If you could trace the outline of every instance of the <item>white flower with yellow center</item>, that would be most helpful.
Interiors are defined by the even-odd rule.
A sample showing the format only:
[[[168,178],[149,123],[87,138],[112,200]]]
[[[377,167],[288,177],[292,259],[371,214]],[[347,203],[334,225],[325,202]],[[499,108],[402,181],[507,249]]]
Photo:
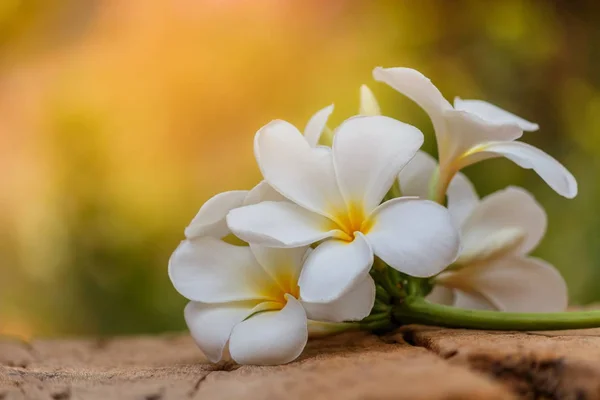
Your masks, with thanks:
[[[239,207],[258,203],[262,201],[283,201],[286,199],[270,187],[265,181],[262,181],[250,190],[236,190],[219,193],[208,200],[204,203],[190,224],[185,230],[185,234],[188,239],[206,236],[218,238],[222,238],[231,233],[228,228],[225,219],[228,212],[233,209]],[[317,146],[322,133],[325,128],[329,116],[333,111],[333,104],[320,110],[311,117],[306,126],[304,132],[304,138],[311,147]]]
[[[428,297],[430,301],[472,309],[487,309],[517,312],[544,312],[563,311],[568,303],[567,289],[564,280],[553,266],[542,260],[528,256],[529,252],[535,248],[545,233],[547,220],[544,210],[527,191],[521,188],[511,187],[494,193],[480,200],[471,183],[465,176],[458,173],[451,182],[448,191],[448,208],[456,225],[461,228],[462,248],[459,256],[452,266],[433,279],[436,285]],[[426,153],[420,151],[399,175],[400,188],[405,195],[427,196],[427,184],[437,168],[436,161]]]
[[[228,226],[236,236],[248,242],[272,247],[289,248],[304,246],[320,242],[307,259],[299,280],[301,297],[309,301],[320,302],[335,300],[349,291],[355,284],[367,278],[375,255],[397,270],[413,276],[428,277],[437,274],[456,258],[459,247],[459,237],[447,209],[433,202],[409,198],[397,198],[380,204],[402,167],[412,158],[423,142],[423,135],[418,129],[390,118],[381,116],[360,116],[348,119],[336,129],[332,148],[320,147],[312,148],[294,126],[284,121],[273,121],[258,131],[255,138],[255,156],[266,182],[290,201],[286,202],[267,201],[231,210],[227,217]]]
[[[185,319],[195,341],[211,362],[221,361],[227,343],[232,359],[241,364],[273,365],[287,363],[297,358],[305,347],[310,331],[309,327],[311,320],[336,322],[361,320],[369,314],[374,304],[375,286],[371,278],[356,283],[347,294],[336,301],[325,304],[305,301],[299,294],[298,280],[305,258],[310,252],[310,248],[276,249],[254,245],[246,246],[236,246],[211,237],[184,240],[171,257],[169,264],[169,275],[175,288],[184,296],[192,301],[185,307]],[[323,326],[317,325],[318,334]]]
[[[384,68],[378,67],[373,70],[374,79],[385,83],[414,101],[427,112],[431,119],[434,127],[438,145],[439,161],[439,174],[434,195],[438,201],[442,198],[451,179],[462,168],[485,159],[504,156],[523,168],[532,169],[553,189],[562,196],[573,199],[577,193],[577,183],[571,173],[555,159],[537,148],[522,142],[514,141],[522,136],[523,131],[534,131],[538,129],[537,125],[481,100],[464,100],[456,98],[453,107],[442,95],[429,79],[417,71],[409,68]]]

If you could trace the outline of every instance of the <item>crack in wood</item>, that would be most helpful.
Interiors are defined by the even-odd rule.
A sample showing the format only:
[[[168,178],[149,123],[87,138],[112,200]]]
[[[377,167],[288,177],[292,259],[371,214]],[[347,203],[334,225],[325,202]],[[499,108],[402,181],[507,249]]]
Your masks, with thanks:
[[[188,392],[188,396],[189,398],[193,398],[199,390],[203,382],[207,379],[210,374],[216,371],[217,370],[213,371],[210,371],[198,379],[195,383],[192,389]]]
[[[486,375],[510,388],[512,392],[523,399],[576,400],[596,399],[600,397],[600,385],[597,381],[597,372],[583,363],[567,362],[564,357],[545,357],[531,353],[526,353],[522,346],[515,346],[516,352],[509,354],[490,352],[478,352],[472,349],[464,355],[456,349],[443,353],[430,338],[415,329],[408,329],[402,332],[402,336],[405,342],[412,346],[424,348],[444,359],[458,359],[457,363],[466,365],[470,368]],[[592,386],[588,384],[580,387],[578,382],[592,382]],[[553,336],[529,332],[525,334],[544,336]]]

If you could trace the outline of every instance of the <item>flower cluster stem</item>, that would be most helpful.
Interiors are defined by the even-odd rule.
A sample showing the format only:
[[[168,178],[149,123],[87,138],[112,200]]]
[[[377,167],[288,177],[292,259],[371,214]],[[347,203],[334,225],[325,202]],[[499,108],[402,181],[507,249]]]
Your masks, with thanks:
[[[416,323],[454,328],[527,331],[532,330],[557,330],[576,329],[600,327],[600,311],[589,311],[546,313],[521,313],[462,309],[428,302],[424,298],[409,296],[402,303],[395,306],[393,310],[393,316],[398,324]]]

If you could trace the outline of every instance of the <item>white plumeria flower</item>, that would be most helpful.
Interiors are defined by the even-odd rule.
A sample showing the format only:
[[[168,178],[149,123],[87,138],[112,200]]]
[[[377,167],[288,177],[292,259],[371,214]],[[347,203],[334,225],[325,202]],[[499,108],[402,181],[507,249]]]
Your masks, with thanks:
[[[190,239],[198,237],[207,236],[218,238],[222,238],[231,233],[228,228],[225,219],[228,212],[233,209],[239,207],[258,203],[262,201],[283,201],[286,199],[270,187],[265,181],[262,181],[251,190],[238,190],[223,192],[216,195],[211,198],[204,203],[190,224],[185,230],[185,234],[186,238]],[[329,115],[333,112],[333,104],[320,110],[312,116],[305,127],[304,136],[305,139],[311,147],[317,146],[321,135],[326,126]]]
[[[456,98],[453,107],[442,95],[429,79],[414,69],[406,68],[384,68],[378,67],[373,70],[374,79],[385,83],[414,101],[427,112],[433,123],[438,144],[440,170],[436,196],[441,197],[454,174],[464,167],[485,159],[504,156],[523,168],[532,169],[553,189],[562,196],[573,199],[577,193],[577,182],[569,171],[555,159],[537,148],[522,142],[514,141],[522,136],[523,131],[534,131],[538,129],[538,125],[525,120],[489,103],[479,100],[464,100]]]
[[[459,257],[449,272],[442,273],[435,278],[436,286],[427,299],[463,308],[496,310],[515,312],[553,312],[564,311],[568,302],[568,294],[565,282],[559,272],[550,264],[540,259],[528,256],[529,252],[535,248],[545,233],[547,222],[545,211],[526,190],[515,187],[510,187],[485,197],[474,205],[467,217],[463,220],[461,228],[463,247]]]
[[[566,307],[568,299],[566,283],[556,269],[545,261],[526,255],[537,246],[545,233],[547,222],[546,213],[530,194],[521,188],[511,187],[494,193],[480,200],[471,182],[460,172],[450,182],[447,194],[449,211],[456,226],[461,228],[462,248],[458,258],[448,271],[442,273],[435,278],[436,287],[428,297],[430,301],[472,309],[489,309],[519,312],[563,311]],[[438,166],[435,159],[421,150],[399,174],[400,187],[404,195],[427,197],[429,183]]]
[[[241,364],[275,365],[287,363],[297,358],[305,347],[309,333],[310,319],[336,322],[361,320],[369,314],[374,304],[375,286],[371,278],[360,281],[344,296],[337,301],[324,304],[304,301],[299,294],[298,279],[304,261],[310,249],[306,247],[290,249],[276,249],[253,245],[247,246],[235,246],[211,237],[184,240],[170,258],[169,275],[175,287],[182,295],[191,300],[185,308],[185,319],[195,341],[210,361],[217,362],[222,359],[227,344],[232,359]],[[322,326],[317,325],[317,334],[322,333]]]
[[[357,282],[367,277],[375,255],[397,270],[413,276],[428,277],[439,273],[456,258],[459,248],[459,237],[447,209],[433,202],[410,198],[398,198],[379,204],[402,168],[412,158],[423,142],[423,134],[414,127],[384,116],[358,116],[347,120],[336,129],[332,148],[321,147],[311,148],[294,126],[284,121],[273,121],[258,131],[255,138],[255,155],[265,181],[291,202],[265,202],[232,210],[227,217],[229,227],[235,235],[248,242],[274,247],[291,248],[321,242],[307,259],[299,281],[302,298],[312,301],[331,301],[345,294]]]

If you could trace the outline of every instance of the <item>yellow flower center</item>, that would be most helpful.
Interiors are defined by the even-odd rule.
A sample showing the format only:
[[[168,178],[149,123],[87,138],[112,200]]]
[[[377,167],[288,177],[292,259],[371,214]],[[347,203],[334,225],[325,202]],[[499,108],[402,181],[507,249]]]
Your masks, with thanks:
[[[356,232],[360,232],[365,235],[369,232],[373,225],[372,219],[366,217],[363,204],[359,202],[351,202],[346,209],[337,210],[333,214],[335,217],[329,229],[336,229],[339,231],[336,238],[350,242],[354,240]]]
[[[300,294],[300,290],[298,284],[298,276],[294,273],[295,269],[290,265],[281,265],[277,270],[277,276],[273,276],[264,283],[261,292],[262,296],[270,299],[267,302],[271,308],[278,309],[283,308],[287,302],[284,295],[288,294],[298,299]]]

